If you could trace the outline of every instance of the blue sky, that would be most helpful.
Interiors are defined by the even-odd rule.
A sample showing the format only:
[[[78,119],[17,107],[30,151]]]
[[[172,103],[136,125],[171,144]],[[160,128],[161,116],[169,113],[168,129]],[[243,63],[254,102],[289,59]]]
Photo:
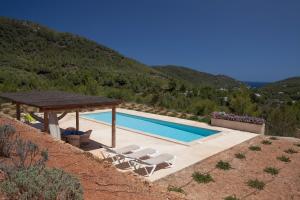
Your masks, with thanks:
[[[76,0],[62,1],[53,0],[49,1],[43,0],[27,1],[1,0],[0,15],[14,18],[31,20],[61,31],[75,33],[96,41],[116,50],[122,54],[149,65],[160,65],[171,64],[185,66],[209,73],[228,75],[240,80],[257,81],[274,81],[300,75],[300,0],[209,0],[205,1],[195,0],[109,0]]]

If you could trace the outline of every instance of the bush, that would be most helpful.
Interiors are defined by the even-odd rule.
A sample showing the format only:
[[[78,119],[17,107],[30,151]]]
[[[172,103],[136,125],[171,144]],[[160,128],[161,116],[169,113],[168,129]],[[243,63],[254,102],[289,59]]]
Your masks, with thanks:
[[[274,136],[273,136],[268,139],[274,140],[278,140],[278,138]]]
[[[300,143],[295,143],[294,146],[300,147]]]
[[[299,152],[291,148],[288,149],[283,152],[290,154],[294,154]]]
[[[76,199],[83,199],[83,192],[82,188],[78,179],[66,173],[60,169],[54,169],[35,167],[30,167],[30,168],[17,171],[11,174],[9,178],[1,183],[1,190],[11,199],[30,199],[35,200],[43,199],[47,200],[58,199],[63,199],[67,200]]]
[[[261,151],[261,147],[257,146],[251,146],[250,145],[249,150],[254,151]]]
[[[168,186],[168,191],[171,191],[185,194],[185,192],[181,187],[171,186],[172,185]]]
[[[236,158],[241,159],[245,159],[245,157],[246,157],[244,153],[236,153],[235,156]]]
[[[232,196],[228,196],[223,199],[225,200],[239,200],[239,198],[238,198],[234,195]]]
[[[45,168],[45,163],[48,159],[48,154],[47,150],[40,150],[38,146],[34,142],[22,140],[18,137],[11,137],[15,132],[15,128],[8,126],[0,126],[1,141],[1,145],[6,145],[2,141],[7,141],[12,144],[11,148],[9,152],[15,155],[9,160],[12,162],[0,162],[0,169],[4,174],[5,179],[0,184],[1,191],[10,199],[31,199],[35,200],[44,199],[61,199],[59,200],[83,199],[82,195],[83,191],[79,182],[77,179],[60,169],[55,169]],[[0,156],[7,156],[7,154],[1,154]]]
[[[266,167],[264,170],[264,172],[268,173],[272,175],[277,175],[279,173],[279,169],[278,169],[274,167]]]
[[[13,148],[14,144],[13,138],[14,138],[16,131],[14,127],[9,125],[3,125],[5,126],[0,126],[0,156],[6,157],[10,157],[11,152]]]
[[[200,119],[197,121],[209,124],[211,123],[211,118],[209,117],[204,117]]]
[[[194,113],[196,115],[201,116],[205,115],[209,115],[218,108],[215,102],[207,99],[202,100],[200,99],[198,100],[192,104],[191,104],[189,108],[190,112]]]
[[[257,179],[253,180],[249,180],[247,183],[248,186],[259,190],[263,190],[265,186],[265,183],[261,181],[260,181]]]
[[[25,169],[29,168],[33,166],[44,166],[46,161],[48,160],[48,154],[47,150],[44,150],[40,151],[38,145],[30,141],[25,141],[21,139],[17,138],[15,142],[15,148],[16,156],[13,160],[14,166],[16,170],[21,169]]]
[[[216,165],[216,168],[224,170],[228,170],[232,168],[231,167],[230,163],[220,160]]]
[[[273,143],[271,141],[267,140],[262,140],[261,143],[265,145],[271,145]]]
[[[283,162],[287,162],[286,163],[291,161],[290,158],[283,155],[279,157],[276,158],[279,160]]]
[[[210,182],[214,180],[213,179],[211,175],[207,173],[194,172],[192,175],[192,178],[198,183],[203,183],[205,184]]]
[[[268,118],[267,129],[267,133],[270,134],[280,136],[284,136],[295,137],[298,123],[297,120],[297,115],[296,117],[297,112],[291,107],[286,106],[282,106],[280,107],[275,109],[269,114]]]

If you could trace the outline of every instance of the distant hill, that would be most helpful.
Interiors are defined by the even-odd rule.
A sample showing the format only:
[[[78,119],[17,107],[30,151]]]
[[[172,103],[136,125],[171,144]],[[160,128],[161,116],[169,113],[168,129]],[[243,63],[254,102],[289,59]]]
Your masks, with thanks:
[[[167,65],[165,66],[153,66],[153,68],[170,77],[175,79],[179,79],[189,84],[200,86],[208,86],[219,87],[228,88],[237,87],[241,85],[242,83],[230,77],[223,75],[214,75],[207,73],[202,72],[185,67],[171,65]]]
[[[280,99],[291,98],[291,100],[300,100],[300,76],[298,77],[294,77],[283,80],[268,84],[261,88],[261,92],[268,94],[270,97]]]
[[[83,37],[68,33],[57,32],[46,27],[29,21],[11,19],[0,16],[0,91],[8,91],[38,89],[58,89],[84,91],[89,87],[91,91],[96,90],[93,86],[98,85],[102,87],[126,88],[138,93],[142,91],[145,92],[154,88],[165,87],[171,79],[176,79],[176,81],[183,82],[196,86],[227,87],[237,86],[239,83],[234,79],[220,75],[216,76],[206,73],[196,71],[186,68],[172,66],[152,68],[135,60],[126,57],[114,50]]]
[[[0,91],[8,91],[38,89],[53,89],[74,90],[80,92],[86,90],[88,86],[92,90],[96,91],[98,85],[107,88],[111,87],[134,88],[136,92],[143,91],[150,87],[157,87],[157,85],[166,84],[167,80],[155,70],[135,60],[128,58],[109,48],[88,39],[73,34],[58,32],[41,25],[31,22],[0,17]]]

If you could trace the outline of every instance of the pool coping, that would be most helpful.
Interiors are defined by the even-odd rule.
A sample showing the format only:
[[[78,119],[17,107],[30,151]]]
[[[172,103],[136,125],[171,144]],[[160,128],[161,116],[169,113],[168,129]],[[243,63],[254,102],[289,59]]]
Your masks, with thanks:
[[[136,116],[152,119],[159,120],[173,123],[180,124],[193,127],[207,129],[215,131],[219,131],[217,133],[198,139],[194,140],[190,142],[185,142],[179,141],[175,139],[170,138],[161,136],[154,134],[138,130],[129,128],[127,127],[116,125],[117,128],[136,133],[162,140],[182,145],[186,146],[190,146],[194,144],[197,144],[202,143],[210,139],[212,139],[226,134],[226,131],[222,130],[218,130],[214,129],[201,127],[182,123],[174,122],[164,119],[164,120],[151,117],[145,117],[141,115],[124,112],[125,109],[122,109],[122,111],[117,111],[117,112],[125,114],[134,115],[138,115]],[[107,109],[105,110],[101,110],[89,112],[85,112],[84,114],[80,114],[80,118],[109,126],[112,124],[105,122],[94,119],[91,119],[83,116],[83,115],[100,113],[109,112],[111,110]],[[134,111],[137,112],[139,111]],[[153,114],[156,115],[158,114]],[[188,120],[191,121],[193,120]]]

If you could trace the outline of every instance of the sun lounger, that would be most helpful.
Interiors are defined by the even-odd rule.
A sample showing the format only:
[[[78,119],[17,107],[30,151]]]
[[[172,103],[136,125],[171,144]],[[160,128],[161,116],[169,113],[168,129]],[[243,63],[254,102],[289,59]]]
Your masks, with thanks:
[[[138,151],[132,153],[120,155],[120,159],[119,157],[118,162],[121,163],[127,161],[128,161],[130,165],[131,167],[131,165],[130,161],[132,160],[139,159],[144,157],[153,155],[158,153],[158,151],[154,149],[150,148],[145,148],[143,149],[142,149]]]
[[[151,176],[155,170],[158,165],[161,164],[165,163],[169,166],[167,167],[172,167],[176,158],[176,156],[170,154],[164,153],[165,154],[161,154],[155,157],[144,160],[142,160],[136,159],[134,162],[134,168],[137,169],[143,167],[145,170],[147,174],[145,175],[150,176]],[[151,168],[150,173],[146,167]]]
[[[107,158],[111,158],[113,162],[117,161],[117,160],[119,157],[118,156],[125,154],[131,153],[140,149],[141,149],[141,147],[137,145],[130,145],[120,148],[116,149],[110,148],[106,148],[106,151],[102,153],[104,153],[104,157]],[[116,156],[117,158],[115,158]]]

